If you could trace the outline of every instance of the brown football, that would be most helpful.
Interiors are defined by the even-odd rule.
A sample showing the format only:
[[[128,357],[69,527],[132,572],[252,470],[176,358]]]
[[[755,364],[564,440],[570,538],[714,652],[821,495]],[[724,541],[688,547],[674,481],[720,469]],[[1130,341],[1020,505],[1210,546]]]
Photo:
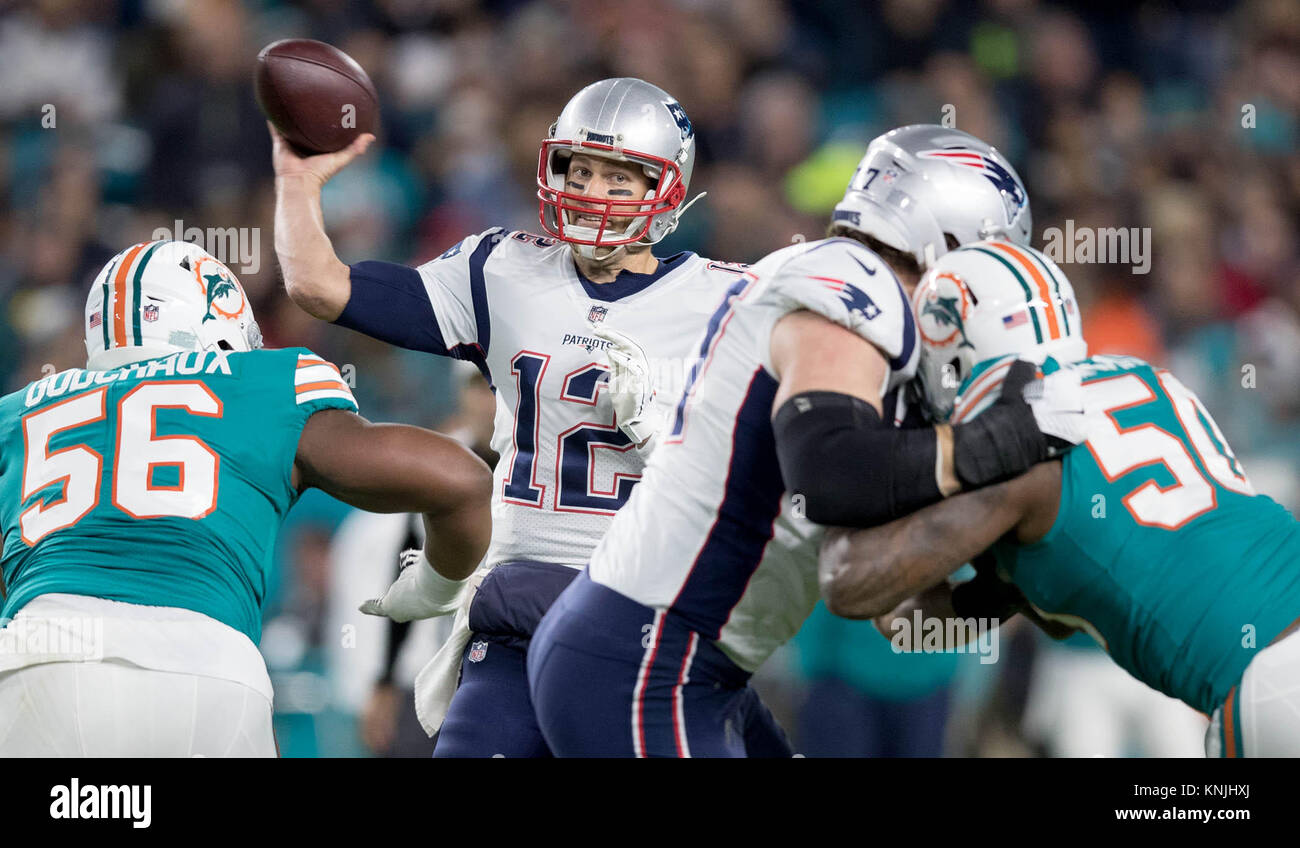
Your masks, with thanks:
[[[379,121],[377,92],[370,78],[356,61],[332,45],[309,39],[285,39],[268,44],[258,55],[255,82],[256,97],[262,112],[299,152],[311,154],[333,152],[344,148],[362,132],[376,133]]]

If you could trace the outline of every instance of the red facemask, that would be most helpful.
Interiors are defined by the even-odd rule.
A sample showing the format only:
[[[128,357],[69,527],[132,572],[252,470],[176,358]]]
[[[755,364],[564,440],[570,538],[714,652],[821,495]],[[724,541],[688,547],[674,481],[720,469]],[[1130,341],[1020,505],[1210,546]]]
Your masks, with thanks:
[[[634,243],[645,235],[654,216],[669,212],[680,206],[686,195],[678,165],[671,160],[630,150],[618,151],[629,159],[659,167],[660,174],[652,199],[614,198],[598,198],[554,188],[549,182],[551,172],[550,163],[558,150],[573,151],[577,148],[596,154],[615,151],[614,146],[590,142],[550,139],[543,141],[539,155],[538,176],[539,220],[546,234],[568,243],[604,247],[614,247]],[[565,212],[600,216],[599,227],[578,226],[568,223]],[[634,219],[625,232],[607,232],[610,219]],[[567,230],[597,230],[593,239]],[[636,219],[644,219],[639,227]]]

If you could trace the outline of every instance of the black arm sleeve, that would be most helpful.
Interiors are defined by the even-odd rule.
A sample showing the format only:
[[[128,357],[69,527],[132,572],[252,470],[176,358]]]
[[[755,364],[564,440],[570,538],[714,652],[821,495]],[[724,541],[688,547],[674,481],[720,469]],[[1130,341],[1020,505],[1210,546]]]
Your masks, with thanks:
[[[1051,458],[1048,439],[1039,429],[1033,410],[1024,399],[1024,388],[1035,376],[1038,367],[1029,362],[1018,359],[1010,368],[1004,379],[998,401],[974,419],[953,427],[955,472],[965,491],[1010,479],[1025,472],[1036,463]]]
[[[858,398],[837,392],[811,391],[794,396],[781,406],[773,420],[777,453],[786,487],[795,496],[802,496],[806,517],[820,524],[850,527],[867,527],[879,525],[942,499],[936,479],[937,440],[934,428],[898,429],[885,422],[871,405]]]
[[[449,355],[421,276],[416,269],[400,264],[378,261],[364,261],[351,266],[351,296],[343,311],[334,323],[399,347],[441,355]]]

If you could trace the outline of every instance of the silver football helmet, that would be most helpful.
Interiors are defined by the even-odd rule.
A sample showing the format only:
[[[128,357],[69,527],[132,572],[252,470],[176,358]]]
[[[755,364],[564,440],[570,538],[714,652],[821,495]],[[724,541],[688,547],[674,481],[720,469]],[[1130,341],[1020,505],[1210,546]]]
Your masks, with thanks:
[[[968,133],[935,125],[909,125],[881,135],[871,142],[840,203],[835,208],[831,230],[849,230],[866,234],[891,247],[912,255],[924,271],[948,250],[948,234],[960,245],[991,238],[1002,238],[1026,247],[1031,240],[1032,221],[1027,193],[1017,173],[997,150]]]
[[[540,224],[547,234],[570,244],[581,256],[600,261],[612,260],[629,243],[655,244],[672,232],[689,203],[684,205],[695,156],[694,131],[682,107],[670,94],[655,86],[636,78],[612,78],[585,87],[568,102],[541,146],[537,176]],[[643,198],[594,198],[566,190],[567,163],[574,152],[641,165],[652,186]],[[600,226],[576,226],[565,213],[599,214]],[[609,227],[610,218],[632,220],[622,232]]]

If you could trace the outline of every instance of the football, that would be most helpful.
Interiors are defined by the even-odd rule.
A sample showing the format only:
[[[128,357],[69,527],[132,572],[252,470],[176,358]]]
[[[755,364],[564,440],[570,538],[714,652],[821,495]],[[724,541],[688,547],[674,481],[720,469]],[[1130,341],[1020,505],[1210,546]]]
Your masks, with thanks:
[[[300,153],[313,154],[333,152],[344,148],[360,134],[376,132],[379,117],[377,92],[365,70],[352,58],[332,45],[309,39],[287,39],[274,42],[262,49],[257,58],[255,85],[257,101],[263,113]]]

